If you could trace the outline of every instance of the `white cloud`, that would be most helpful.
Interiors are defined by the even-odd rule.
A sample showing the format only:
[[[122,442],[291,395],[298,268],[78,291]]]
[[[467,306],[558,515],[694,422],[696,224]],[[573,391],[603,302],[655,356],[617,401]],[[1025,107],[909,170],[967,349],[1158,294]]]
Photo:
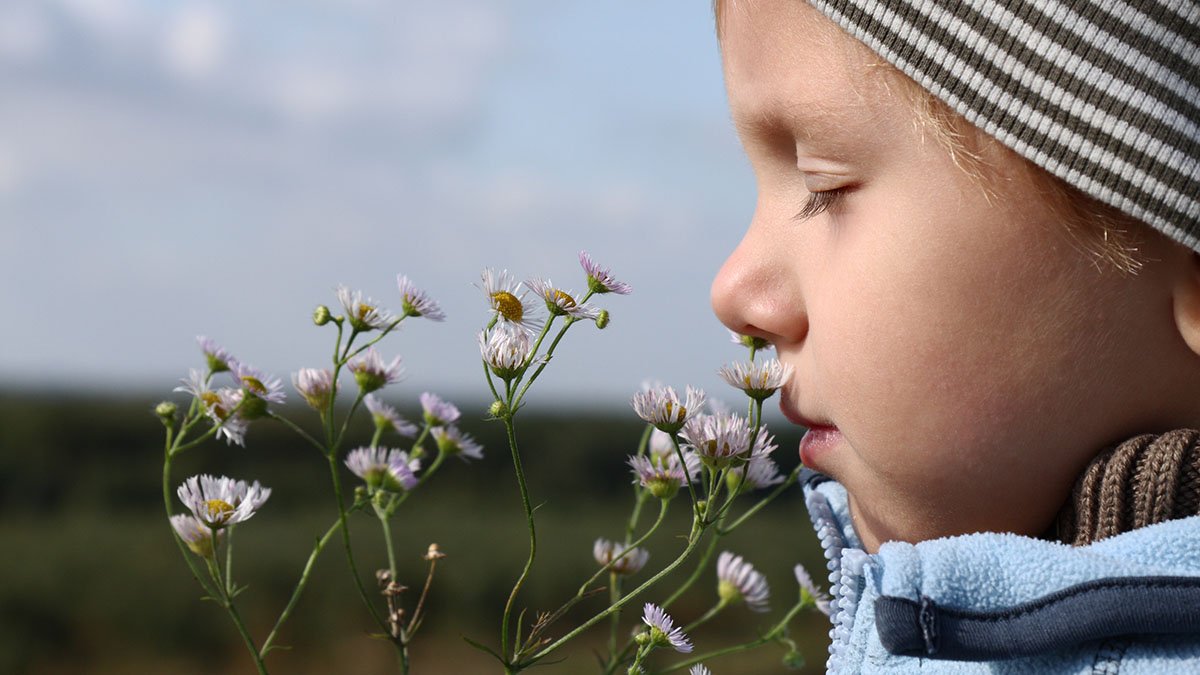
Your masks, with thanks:
[[[210,3],[189,3],[173,12],[165,29],[161,47],[165,63],[169,70],[188,78],[201,78],[211,75],[222,63],[226,55],[229,28],[226,14]]]

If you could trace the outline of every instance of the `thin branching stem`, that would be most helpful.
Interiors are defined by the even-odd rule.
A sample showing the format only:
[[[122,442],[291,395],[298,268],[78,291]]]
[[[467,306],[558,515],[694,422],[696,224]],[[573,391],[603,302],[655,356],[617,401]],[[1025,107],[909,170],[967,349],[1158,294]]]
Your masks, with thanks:
[[[322,537],[318,539],[303,569],[300,577],[287,604],[279,616],[274,626],[261,647],[260,652],[265,655],[270,649],[275,648],[274,642],[282,626],[288,619],[306,587],[316,560],[328,542],[341,526],[341,522],[339,518],[329,527]],[[352,510],[358,509],[356,505]]]

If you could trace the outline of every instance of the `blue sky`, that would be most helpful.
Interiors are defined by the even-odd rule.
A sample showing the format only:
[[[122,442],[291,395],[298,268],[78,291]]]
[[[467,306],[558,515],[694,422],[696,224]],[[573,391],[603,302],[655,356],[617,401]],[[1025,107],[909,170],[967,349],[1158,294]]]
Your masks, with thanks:
[[[199,359],[193,336],[209,334],[241,358],[285,378],[299,367],[325,365],[332,332],[311,326],[309,316],[316,303],[335,303],[333,287],[341,282],[398,308],[395,275],[404,272],[444,306],[446,323],[416,322],[382,344],[384,356],[403,355],[409,379],[389,396],[401,400],[427,388],[465,398],[483,393],[475,335],[487,317],[481,293],[473,286],[484,266],[509,269],[520,278],[544,276],[575,290],[583,285],[575,255],[583,248],[636,288],[632,296],[604,298],[614,317],[607,331],[573,330],[532,400],[620,406],[645,378],[722,390],[714,370],[741,355],[708,308],[709,280],[741,235],[753,207],[753,180],[728,120],[710,6],[706,1],[443,0],[436,3],[359,0],[224,2],[125,0],[6,0],[0,7],[0,264],[4,272],[0,307],[10,319],[0,343],[0,382],[7,387],[167,390]]]

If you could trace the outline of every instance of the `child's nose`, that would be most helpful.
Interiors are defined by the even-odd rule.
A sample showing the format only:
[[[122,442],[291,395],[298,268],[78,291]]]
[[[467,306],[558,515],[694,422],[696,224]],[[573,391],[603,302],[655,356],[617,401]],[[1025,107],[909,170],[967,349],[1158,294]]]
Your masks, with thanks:
[[[711,286],[711,302],[717,318],[730,329],[740,334],[761,337],[776,344],[802,341],[807,334],[808,323],[795,266],[799,257],[782,242],[773,241],[765,227],[752,225],[744,237],[719,270]]]

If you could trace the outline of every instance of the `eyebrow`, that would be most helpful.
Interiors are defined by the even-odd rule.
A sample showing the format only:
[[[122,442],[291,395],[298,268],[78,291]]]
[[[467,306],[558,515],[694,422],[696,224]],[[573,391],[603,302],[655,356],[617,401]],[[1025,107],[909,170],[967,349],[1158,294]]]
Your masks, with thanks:
[[[779,113],[770,105],[756,108],[741,116],[734,114],[732,120],[739,135],[758,138],[769,137],[777,134],[784,130],[801,135],[810,139],[822,137],[845,130],[847,126],[831,108],[820,103],[811,103],[804,106],[796,104],[778,107]]]

